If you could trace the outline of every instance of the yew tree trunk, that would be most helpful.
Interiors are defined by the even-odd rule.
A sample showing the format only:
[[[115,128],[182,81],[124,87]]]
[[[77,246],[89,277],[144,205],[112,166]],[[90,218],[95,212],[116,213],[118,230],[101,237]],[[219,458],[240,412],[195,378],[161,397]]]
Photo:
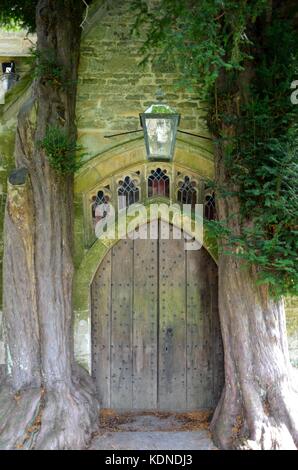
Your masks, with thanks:
[[[223,253],[219,257],[219,311],[224,350],[225,376],[225,386],[219,403],[212,420],[211,427],[215,441],[221,448],[264,449],[296,449],[298,445],[298,393],[297,372],[290,364],[288,348],[284,305],[283,300],[275,301],[270,296],[266,285],[257,285],[257,267],[246,268],[237,254],[227,255]],[[227,137],[216,148],[215,159],[216,165],[216,180],[219,188],[228,188],[236,196],[218,197],[217,202],[218,220],[225,221],[236,236],[240,236],[243,228],[251,228],[253,223],[249,216],[244,220],[240,216],[240,200],[236,195],[241,189],[231,182],[230,170],[226,164],[226,143],[235,137],[241,125],[240,133],[246,132],[241,113],[245,106],[251,104],[251,91],[257,87],[261,97],[267,91],[259,89],[265,82],[258,82],[257,67],[261,64],[270,64],[274,57],[268,47],[266,34],[275,16],[278,20],[292,18],[294,4],[293,0],[282,1],[276,0],[269,2],[266,12],[258,21],[247,25],[247,34],[251,41],[253,60],[248,60],[237,80],[232,82],[227,72],[223,71],[217,82],[219,108],[222,115],[228,115],[234,119],[218,121],[216,134]],[[236,128],[237,120],[241,124]]]
[[[84,4],[77,0],[40,0],[37,7],[37,32],[40,65],[45,57],[53,57],[61,73],[57,80],[39,68],[38,77],[34,82],[32,97],[19,112],[15,152],[16,170],[10,177],[5,222],[4,287],[4,318],[8,352],[10,379],[0,392],[0,448],[74,449],[84,447],[88,441],[96,423],[97,413],[97,403],[92,382],[88,375],[74,363],[71,328],[72,319],[73,239],[73,174],[60,174],[49,165],[48,158],[39,143],[44,139],[48,126],[61,127],[71,139],[76,137],[75,118],[76,86],[80,44],[81,23]]]
[[[219,312],[224,349],[225,383],[221,398],[213,417],[211,428],[215,442],[221,449],[296,449],[298,445],[298,400],[297,377],[290,363],[288,349],[284,304],[283,300],[275,301],[271,299],[266,286],[257,286],[257,268],[247,269],[237,254],[231,255],[221,254],[219,258]],[[241,224],[240,216],[235,215],[240,213],[239,199],[235,196],[217,199],[217,209],[219,220],[229,221],[233,232],[239,235]],[[217,148],[216,161],[216,178],[220,187],[231,187],[224,158],[225,146]],[[232,127],[224,132],[232,135],[234,131]]]

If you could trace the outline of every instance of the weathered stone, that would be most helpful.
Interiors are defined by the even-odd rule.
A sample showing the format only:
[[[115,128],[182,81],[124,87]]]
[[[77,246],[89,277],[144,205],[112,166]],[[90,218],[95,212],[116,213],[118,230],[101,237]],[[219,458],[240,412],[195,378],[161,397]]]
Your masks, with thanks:
[[[32,43],[36,43],[36,35],[31,34],[27,35],[25,31],[6,31],[0,30],[0,56],[16,57],[20,56],[24,57],[25,56],[30,56],[30,48],[32,47]]]

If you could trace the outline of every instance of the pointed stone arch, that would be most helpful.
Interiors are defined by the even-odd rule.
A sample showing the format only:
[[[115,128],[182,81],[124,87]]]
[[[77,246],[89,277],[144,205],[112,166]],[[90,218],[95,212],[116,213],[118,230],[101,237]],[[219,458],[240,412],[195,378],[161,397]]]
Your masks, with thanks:
[[[86,253],[78,269],[76,270],[74,280],[74,308],[75,312],[74,325],[75,347],[75,352],[77,360],[86,368],[91,372],[91,318],[90,287],[97,271],[101,263],[107,254],[121,239],[117,237],[113,239],[106,238],[102,239],[98,239]],[[213,260],[217,263],[217,247],[212,238],[206,229],[204,229],[203,242],[203,246],[210,255]],[[164,204],[170,205],[168,200],[160,197],[159,201]],[[148,214],[149,219],[149,203],[146,207]],[[118,232],[118,224],[116,221],[116,235]],[[163,215],[159,213],[159,218],[163,219]]]

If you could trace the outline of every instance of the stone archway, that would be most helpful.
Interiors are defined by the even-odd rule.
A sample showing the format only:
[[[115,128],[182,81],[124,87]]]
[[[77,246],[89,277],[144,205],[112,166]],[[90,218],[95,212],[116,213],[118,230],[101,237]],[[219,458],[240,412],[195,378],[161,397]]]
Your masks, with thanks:
[[[120,239],[109,237],[104,237],[96,240],[90,249],[86,251],[79,266],[75,272],[73,293],[74,303],[74,320],[73,324],[74,340],[74,349],[76,361],[91,373],[91,309],[90,288],[99,265],[109,251]],[[205,249],[216,264],[217,261],[217,246],[208,228],[204,226],[202,243]],[[115,231],[116,234],[122,231],[116,220]],[[149,221],[150,209],[150,203],[145,204]],[[169,201],[164,199],[159,201],[169,206]],[[186,218],[188,221],[187,226],[189,226],[190,220],[187,215]],[[163,219],[163,213],[158,215]]]
[[[217,267],[210,255],[204,248],[194,251],[185,251],[184,239],[177,240],[170,236],[170,240],[163,240],[160,235],[156,240],[127,239],[118,241],[107,253],[99,265],[91,285],[91,303],[92,374],[96,382],[101,406],[107,408],[126,409],[190,410],[215,407],[221,393],[223,382],[223,357],[218,316],[217,283]],[[165,222],[159,220],[159,235]],[[174,232],[171,225],[170,235]]]

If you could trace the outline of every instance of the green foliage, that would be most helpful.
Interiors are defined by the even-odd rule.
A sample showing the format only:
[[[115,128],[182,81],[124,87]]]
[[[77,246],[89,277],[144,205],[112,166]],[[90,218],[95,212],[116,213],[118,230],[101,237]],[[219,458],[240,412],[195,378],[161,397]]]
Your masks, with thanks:
[[[229,219],[208,223],[214,234],[221,240],[224,253],[243,258],[249,264],[257,267],[258,283],[267,284],[274,298],[287,294],[298,294],[298,186],[297,181],[298,159],[298,106],[293,106],[290,101],[290,83],[298,76],[298,30],[295,18],[295,2],[290,0],[280,3],[267,0],[240,1],[232,0],[202,0],[198,2],[191,0],[162,0],[149,9],[145,1],[133,1],[133,8],[139,10],[134,30],[147,34],[143,49],[145,60],[167,61],[183,72],[180,86],[191,89],[194,85],[199,97],[207,101],[209,129],[216,138],[215,143],[224,154],[228,182],[216,187],[216,198],[229,198],[234,195],[240,203],[240,212],[229,214]]]
[[[11,29],[9,30],[24,29],[28,29],[29,32],[35,32],[36,28],[36,8],[39,0],[1,0],[0,5],[0,28]],[[92,0],[84,0],[89,6],[92,2]],[[55,0],[55,2],[59,2],[63,5],[64,0]],[[75,0],[78,1],[82,0]]]
[[[152,108],[151,112],[155,114],[173,114],[176,112],[172,110],[172,109],[167,106],[163,105],[153,105]]]
[[[42,51],[34,47],[30,49],[31,56],[28,60],[32,64],[32,57],[34,62],[33,70],[33,74],[34,78],[39,79],[43,82],[49,84],[54,87],[63,89],[64,90],[68,88],[76,85],[76,81],[68,79],[69,75],[62,64],[58,61],[57,52],[53,49],[46,49]]]
[[[1,0],[0,11],[0,27],[8,28],[14,30],[19,28],[23,28],[27,29],[31,32],[35,31],[35,19],[36,15],[35,13],[38,0]]]
[[[179,85],[191,89],[193,85],[200,85],[201,91],[201,96],[208,97],[222,68],[229,70],[243,70],[243,60],[249,56],[243,46],[250,43],[245,31],[247,20],[255,21],[255,19],[266,6],[268,0],[254,0],[250,2],[235,0],[203,0],[199,2],[191,0],[163,0],[156,2],[150,7],[146,0],[132,0],[132,10],[137,13],[133,31],[138,35],[147,31],[147,36],[141,51],[144,55],[143,64],[150,60],[159,63],[169,63],[179,68],[183,76]]]
[[[77,144],[75,139],[69,137],[61,127],[53,126],[49,126],[43,140],[39,142],[39,146],[45,153],[48,159],[50,166],[59,174],[63,175],[75,173],[82,165],[82,160],[85,154],[82,152],[83,148]]]
[[[231,184],[239,189],[237,194],[241,203],[241,214],[243,222],[241,237],[236,237],[231,234],[229,240],[231,246],[241,247],[239,255],[251,264],[258,265],[259,278],[258,282],[268,284],[273,296],[278,297],[286,293],[298,295],[298,186],[297,182],[298,160],[298,129],[297,125],[298,111],[297,106],[293,106],[290,101],[290,84],[298,69],[298,55],[297,51],[298,35],[291,20],[281,19],[277,15],[265,29],[263,39],[262,50],[255,58],[255,78],[252,82],[249,92],[250,99],[248,104],[242,105],[240,118],[237,118],[235,139],[229,139],[230,149],[226,156]]]
[[[55,86],[61,86],[64,81],[64,76],[63,67],[58,63],[55,51],[51,49],[41,51],[35,48],[30,48],[31,55],[35,61],[34,68],[34,78],[40,78],[44,81],[49,83]]]

